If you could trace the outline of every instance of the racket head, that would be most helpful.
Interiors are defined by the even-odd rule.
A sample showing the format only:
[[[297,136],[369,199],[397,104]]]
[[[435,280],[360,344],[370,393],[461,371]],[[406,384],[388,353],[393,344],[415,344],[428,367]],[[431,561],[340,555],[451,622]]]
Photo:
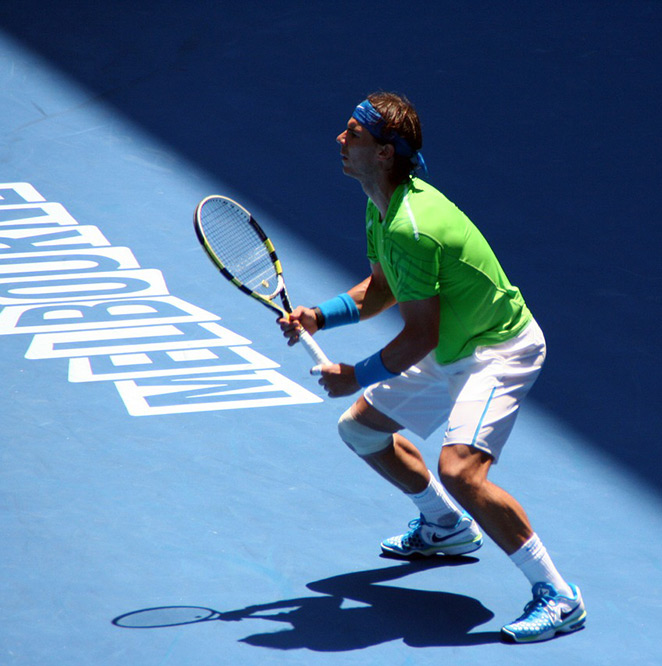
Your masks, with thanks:
[[[241,290],[281,315],[286,315],[292,311],[282,275],[282,267],[272,243],[248,210],[232,199],[218,195],[211,195],[202,200],[196,207],[194,218],[194,227],[199,240],[207,254],[223,275]],[[282,308],[274,299],[280,295]]]
[[[202,607],[184,606],[164,606],[144,609],[127,613],[112,620],[113,625],[124,628],[138,629],[172,627],[220,619],[220,613],[212,609]]]

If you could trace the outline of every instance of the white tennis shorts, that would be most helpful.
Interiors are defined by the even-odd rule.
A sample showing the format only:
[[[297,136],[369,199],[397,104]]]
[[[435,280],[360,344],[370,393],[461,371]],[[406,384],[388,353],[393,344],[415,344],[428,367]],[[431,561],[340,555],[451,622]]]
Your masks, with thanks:
[[[370,405],[425,440],[442,425],[446,425],[443,445],[466,444],[484,451],[493,457],[495,463],[514,425],[521,402],[535,382],[543,365],[546,353],[544,335],[536,322],[532,321],[517,337],[497,345],[478,347],[472,356],[442,366],[435,361],[434,351],[417,364],[397,377],[367,388],[364,395]]]

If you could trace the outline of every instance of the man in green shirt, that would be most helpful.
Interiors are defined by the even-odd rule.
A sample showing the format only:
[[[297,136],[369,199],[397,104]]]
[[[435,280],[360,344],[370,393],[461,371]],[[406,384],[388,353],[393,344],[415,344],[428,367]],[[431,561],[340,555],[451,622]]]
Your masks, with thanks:
[[[367,208],[368,257],[372,264],[380,264],[392,293],[398,303],[438,297],[440,302],[439,339],[435,352],[436,360],[441,364],[449,363],[471,355],[478,346],[496,344],[513,338],[529,324],[532,318],[518,289],[511,285],[486,240],[466,216],[437,190],[422,180],[412,177],[399,185],[391,198],[384,218],[370,199]]]
[[[401,557],[441,553],[451,555],[473,552],[483,544],[480,528],[498,544],[526,576],[533,588],[533,599],[518,619],[502,628],[503,640],[518,642],[540,641],[583,628],[586,614],[579,589],[561,577],[518,501],[486,478],[513,427],[520,404],[538,376],[545,357],[545,339],[517,288],[511,285],[489,245],[471,221],[439,192],[414,174],[426,168],[420,152],[422,138],[418,114],[405,97],[379,92],[358,105],[339,139],[344,174],[358,180],[367,196],[366,229],[371,275],[348,291],[313,308],[298,307],[280,326],[293,345],[301,326],[310,332],[367,319],[397,304],[404,323],[401,332],[380,351],[356,364],[333,364],[322,366],[320,383],[331,397],[348,396],[363,388],[364,392],[339,420],[339,433],[344,442],[368,464],[411,499],[420,512],[407,533],[382,541],[382,552]],[[417,447],[399,432],[406,428],[425,439],[446,423],[438,470],[440,482],[428,469]]]

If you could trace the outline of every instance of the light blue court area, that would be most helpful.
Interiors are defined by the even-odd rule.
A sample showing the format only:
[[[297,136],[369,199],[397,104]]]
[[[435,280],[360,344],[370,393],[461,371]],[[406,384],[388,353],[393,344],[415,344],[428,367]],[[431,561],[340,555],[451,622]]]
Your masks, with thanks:
[[[0,663],[14,666],[422,665],[660,665],[662,508],[659,444],[660,200],[659,186],[660,6],[657,2],[602,3],[419,3],[181,2],[51,3],[9,0],[0,6],[0,370],[3,388],[0,406]],[[363,95],[380,87],[406,92],[420,109],[432,182],[464,209],[483,231],[544,328],[550,348],[547,365],[494,472],[494,480],[519,498],[562,573],[582,588],[588,609],[586,630],[544,644],[512,647],[499,642],[499,628],[519,615],[530,594],[525,579],[491,541],[471,556],[406,563],[379,557],[379,541],[403,530],[414,515],[410,503],[362,464],[337,438],[335,424],[350,400],[328,400],[308,372],[311,363],[303,350],[287,348],[270,313],[231,288],[203,255],[192,229],[195,204],[211,192],[234,197],[251,210],[275,240],[293,301],[312,304],[342,292],[364,276],[363,193],[341,173],[335,137]],[[399,331],[396,316],[317,337],[329,357],[352,363],[375,351]],[[421,447],[433,467],[439,440],[432,438]]]

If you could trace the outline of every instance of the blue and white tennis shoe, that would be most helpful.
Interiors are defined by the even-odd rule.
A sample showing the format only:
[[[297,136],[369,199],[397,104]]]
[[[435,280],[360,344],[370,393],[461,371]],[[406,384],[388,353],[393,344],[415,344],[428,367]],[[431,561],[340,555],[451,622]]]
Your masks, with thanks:
[[[381,543],[382,551],[388,555],[395,555],[400,557],[421,556],[430,556],[440,553],[446,555],[460,555],[472,552],[480,548],[483,542],[483,537],[476,523],[467,513],[464,513],[453,527],[447,528],[427,522],[422,515],[409,523],[410,530],[405,534],[388,538]]]
[[[560,633],[570,633],[583,628],[586,620],[586,611],[580,591],[575,585],[569,584],[574,596],[568,597],[560,595],[552,585],[547,583],[536,583],[533,588],[533,600],[526,605],[522,616],[502,628],[501,633],[502,639],[507,642],[523,643],[550,640]]]

